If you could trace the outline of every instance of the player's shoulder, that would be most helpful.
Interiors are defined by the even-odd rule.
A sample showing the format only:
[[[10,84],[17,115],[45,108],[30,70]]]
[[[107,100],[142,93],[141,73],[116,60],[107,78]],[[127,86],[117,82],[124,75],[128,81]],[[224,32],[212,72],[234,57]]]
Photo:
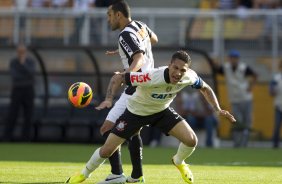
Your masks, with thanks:
[[[188,69],[186,73],[186,76],[191,77],[198,77],[198,75],[193,69],[189,68]]]
[[[138,20],[135,20],[131,22],[133,22],[133,23],[140,27],[148,26],[143,22]]]

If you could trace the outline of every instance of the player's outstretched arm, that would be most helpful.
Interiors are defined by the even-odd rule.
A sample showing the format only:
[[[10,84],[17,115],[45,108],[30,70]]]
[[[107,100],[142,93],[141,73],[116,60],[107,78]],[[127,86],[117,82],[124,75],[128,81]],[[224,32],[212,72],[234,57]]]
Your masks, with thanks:
[[[119,50],[118,52],[118,49],[111,51],[106,51],[106,53],[105,54],[109,56],[115,55],[118,54]]]
[[[144,57],[143,53],[139,52],[139,53],[134,54],[132,60],[133,58],[133,61],[129,67],[126,71],[129,72],[136,72],[141,69],[141,68],[144,63]]]
[[[207,83],[203,82],[203,86],[200,90],[202,94],[203,94],[205,98],[218,114],[225,117],[226,118],[230,121],[232,122],[236,122],[236,120],[233,115],[226,110],[222,110],[220,107],[218,100],[213,90],[212,89]]]
[[[101,110],[103,109],[112,107],[114,96],[115,96],[117,92],[123,84],[125,80],[124,79],[124,75],[125,73],[116,72],[114,76],[112,77],[108,86],[106,95],[105,99],[100,105],[96,107],[97,110]]]
[[[154,45],[158,43],[158,39],[157,35],[153,32],[151,32],[150,39],[152,45]]]

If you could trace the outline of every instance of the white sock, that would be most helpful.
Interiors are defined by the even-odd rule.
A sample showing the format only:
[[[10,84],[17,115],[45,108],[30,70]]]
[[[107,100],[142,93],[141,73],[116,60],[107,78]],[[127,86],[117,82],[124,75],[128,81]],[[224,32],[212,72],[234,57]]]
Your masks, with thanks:
[[[195,147],[189,147],[185,145],[182,143],[180,143],[177,151],[176,155],[173,156],[173,160],[176,165],[177,165],[185,163],[184,160],[190,156],[193,152],[195,149]]]
[[[95,151],[88,162],[87,163],[85,167],[82,171],[81,173],[87,178],[88,178],[91,173],[101,165],[104,163],[105,159],[106,158],[101,158],[99,153],[100,149],[100,148],[96,149]]]

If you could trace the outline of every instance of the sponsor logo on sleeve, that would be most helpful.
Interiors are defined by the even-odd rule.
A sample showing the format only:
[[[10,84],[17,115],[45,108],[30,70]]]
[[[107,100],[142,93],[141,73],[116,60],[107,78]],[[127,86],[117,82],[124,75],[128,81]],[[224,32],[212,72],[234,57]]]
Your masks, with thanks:
[[[123,38],[121,38],[120,42],[123,47],[130,56],[132,54],[132,50],[129,45],[125,42]]]
[[[145,73],[147,74],[143,74],[137,75],[139,74],[135,75],[131,75],[130,78],[131,83],[137,82],[135,83],[141,83],[146,82],[151,80],[150,76],[149,78],[149,73]]]

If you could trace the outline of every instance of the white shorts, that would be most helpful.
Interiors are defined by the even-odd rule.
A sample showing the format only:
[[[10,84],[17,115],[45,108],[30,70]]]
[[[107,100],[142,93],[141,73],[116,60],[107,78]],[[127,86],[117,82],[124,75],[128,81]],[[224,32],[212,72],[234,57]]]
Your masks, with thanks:
[[[116,123],[116,120],[122,115],[126,108],[127,101],[128,99],[131,95],[128,95],[123,92],[118,100],[109,112],[106,118],[106,120],[113,122],[111,123]]]

